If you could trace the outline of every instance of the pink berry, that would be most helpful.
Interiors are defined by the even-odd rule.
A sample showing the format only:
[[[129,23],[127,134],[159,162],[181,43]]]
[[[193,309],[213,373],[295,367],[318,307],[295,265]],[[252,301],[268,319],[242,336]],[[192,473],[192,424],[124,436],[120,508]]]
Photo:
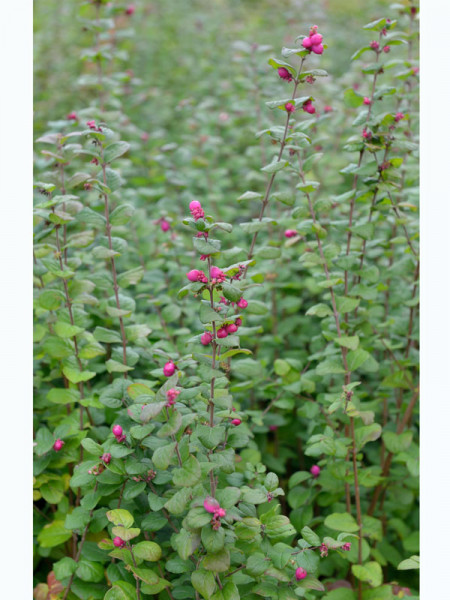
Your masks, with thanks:
[[[372,41],[370,44],[370,48],[375,49],[373,50],[378,50],[379,48],[379,42],[377,41]]]
[[[312,52],[319,55],[323,53],[324,49],[324,48],[322,44],[312,45]]]
[[[225,338],[228,336],[228,332],[226,328],[227,327],[222,327],[218,329],[217,333],[217,337],[220,338]]]
[[[327,113],[332,112],[333,110],[333,108],[331,106],[327,105],[325,106],[324,107],[324,112]]]
[[[289,229],[285,231],[284,234],[286,238],[290,238],[295,236],[297,235],[297,231],[295,230]]]
[[[366,97],[364,97],[363,102],[366,105],[370,105],[371,103],[371,102],[370,98]]]
[[[236,426],[240,425],[242,421],[240,420],[242,419],[236,418],[234,419],[232,419],[231,422],[232,425]]]
[[[219,268],[215,266],[212,266],[210,271],[211,277],[211,278],[215,280],[219,283],[222,283],[226,278],[226,277],[223,271]]]
[[[70,112],[66,117],[67,120],[77,120],[77,116],[75,112],[73,111],[74,112]]]
[[[293,79],[291,74],[286,68],[282,67],[278,68],[278,73],[281,79],[285,80],[289,82]]]
[[[126,544],[127,543],[118,536],[117,536],[113,539],[113,543],[115,547],[120,548],[124,547]]]
[[[403,119],[404,119],[404,114],[400,112],[398,112],[397,114],[396,112],[395,118],[394,116],[396,122],[398,122]]]
[[[160,227],[163,232],[167,232],[170,228],[170,226],[169,222],[164,219],[160,221]]]
[[[91,120],[87,122],[86,121],[86,125],[91,129],[95,129],[96,128],[96,124],[95,120]]]
[[[200,271],[195,269],[190,271],[186,274],[186,275],[189,281],[194,282],[198,281],[198,277],[200,273]]]
[[[346,543],[340,548],[345,551],[349,551],[351,548],[351,543]]]
[[[238,329],[238,326],[234,323],[233,323],[226,326],[227,332],[229,334],[235,333]]]
[[[126,15],[130,16],[134,14],[135,10],[135,6],[134,5],[130,5],[126,8],[125,13]]]
[[[235,325],[238,327],[240,327],[242,324],[242,320],[239,316],[235,321]]]
[[[213,335],[209,332],[204,332],[201,337],[201,344],[207,346],[205,345],[209,345],[212,341],[213,339]]]
[[[169,377],[173,375],[176,369],[175,365],[172,361],[168,361],[164,366],[163,368],[163,372],[166,377]]]
[[[249,302],[242,297],[237,303],[237,306],[242,309],[248,308],[247,307]]]
[[[289,102],[285,104],[285,108],[288,113],[292,113],[295,112],[295,105],[293,103]]]
[[[106,464],[108,464],[112,461],[111,460],[112,457],[110,453],[105,453],[101,456],[101,460]]]
[[[298,567],[295,572],[295,576],[297,581],[305,579],[307,576],[307,572],[304,568]]]
[[[201,203],[198,201],[191,201],[189,205],[189,208],[191,211],[197,209],[201,209]]]
[[[383,52],[388,53],[390,52],[390,47],[391,46],[387,45],[383,47]]]
[[[317,33],[311,36],[310,35],[311,45],[313,46],[321,44],[321,43],[323,39],[323,36],[320,34]]]
[[[215,514],[216,514],[218,518],[222,518],[226,516],[226,510],[222,508],[218,508]]]
[[[62,449],[65,443],[65,442],[60,439],[55,440],[55,441],[53,445],[53,449],[58,452]]]
[[[122,435],[123,431],[122,427],[119,425],[114,425],[112,429],[114,436],[118,437]]]
[[[319,466],[317,465],[313,465],[310,470],[310,471],[314,478],[317,478],[319,475],[321,470]]]
[[[216,513],[216,511],[220,508],[219,504],[217,500],[209,496],[208,495],[204,501],[203,505],[206,511],[212,514]]]
[[[269,428],[270,431],[276,431],[278,428],[278,426],[276,425],[270,425]]]
[[[311,38],[309,37],[305,37],[302,42],[302,46],[306,49],[310,49],[313,44]]]
[[[302,108],[304,111],[309,113],[310,114],[314,114],[316,111],[315,107],[313,105],[311,100],[307,100],[303,105]]]

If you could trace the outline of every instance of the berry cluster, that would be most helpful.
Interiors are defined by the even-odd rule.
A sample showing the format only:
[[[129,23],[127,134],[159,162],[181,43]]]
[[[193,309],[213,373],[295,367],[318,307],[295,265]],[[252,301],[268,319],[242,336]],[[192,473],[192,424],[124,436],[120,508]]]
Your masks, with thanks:
[[[223,508],[221,508],[218,502],[215,498],[208,496],[204,501],[203,506],[207,512],[213,514],[213,517],[211,521],[212,528],[215,530],[219,529],[221,525],[221,518],[224,518],[226,515],[226,510]]]
[[[189,204],[189,208],[192,216],[195,220],[196,221],[201,218],[204,218],[205,214],[199,201],[193,201]]]
[[[176,403],[176,399],[180,393],[180,391],[175,389],[176,388],[170,388],[166,393],[167,402],[166,406],[168,407],[172,406]]]
[[[309,37],[304,38],[302,42],[302,46],[306,49],[315,53],[316,54],[322,54],[324,50],[323,43],[322,45],[323,36],[317,32],[318,27],[315,24],[310,31]]]

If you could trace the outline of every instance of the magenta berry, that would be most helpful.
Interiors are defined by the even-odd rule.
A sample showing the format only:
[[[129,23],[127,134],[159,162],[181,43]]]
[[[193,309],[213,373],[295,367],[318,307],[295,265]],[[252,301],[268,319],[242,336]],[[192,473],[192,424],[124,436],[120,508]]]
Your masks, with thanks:
[[[200,273],[200,271],[196,269],[189,271],[186,275],[189,281],[194,282],[198,281],[198,277]]]
[[[240,420],[242,419],[236,418],[234,419],[232,419],[231,422],[232,425],[236,426],[240,425],[242,421]]]
[[[313,46],[312,41],[310,37],[305,37],[302,42],[302,46],[306,49],[309,49]]]
[[[269,428],[269,430],[275,432],[273,431],[277,431],[278,427],[277,425],[270,425]]]
[[[292,113],[295,112],[295,105],[291,102],[289,102],[285,104],[285,108],[288,113]]]
[[[297,231],[292,229],[289,229],[284,232],[285,237],[288,238],[295,237],[297,235]]]
[[[286,68],[282,67],[281,67],[279,68],[278,69],[278,74],[280,77],[282,79],[289,82],[292,81],[293,78],[291,74]]]
[[[324,107],[324,112],[327,113],[332,112],[333,110],[333,108],[331,106],[327,105],[325,106]]]
[[[224,273],[220,268],[213,266],[212,266],[210,271],[211,277],[214,282],[221,283],[225,281],[226,277]]]
[[[312,103],[312,100],[308,100],[303,104],[302,108],[304,111],[310,113],[308,114],[313,114],[317,111],[316,110]]]
[[[193,201],[189,204],[189,208],[192,216],[195,220],[196,221],[201,218],[202,218],[206,215],[205,214],[199,201]]]
[[[206,511],[212,514],[215,514],[220,508],[219,504],[217,500],[209,496],[208,495],[204,501],[203,505]]]
[[[113,543],[115,547],[119,548],[123,548],[126,544],[127,543],[118,536],[117,536],[113,539]]]
[[[207,346],[205,345],[209,345],[212,341],[213,339],[213,335],[209,332],[204,332],[201,337],[201,344]]]
[[[321,544],[320,548],[320,555],[322,558],[328,556],[328,546],[325,544]]]
[[[391,48],[389,47],[391,46],[387,45],[383,47],[383,52],[385,53],[389,53]]]
[[[119,425],[114,425],[112,429],[114,436],[119,437],[123,434],[123,430],[121,426]]]
[[[316,45],[312,46],[312,52],[314,52],[316,54],[320,55],[323,53],[324,49],[323,45],[321,44]]]
[[[394,118],[396,122],[398,122],[403,119],[404,119],[404,114],[401,112],[397,112]]]
[[[235,325],[238,327],[240,327],[242,324],[242,320],[239,316],[235,321]]]
[[[160,227],[163,232],[168,232],[166,231],[170,230],[170,226],[169,222],[164,219],[162,219],[160,223]]]
[[[310,473],[314,476],[312,477],[317,478],[319,475],[321,471],[320,467],[317,465],[313,465],[310,470]]]
[[[164,366],[163,368],[163,372],[166,377],[168,377],[172,376],[175,372],[176,368],[175,364],[171,361],[168,361]]]
[[[226,510],[222,508],[219,507],[215,513],[218,518],[222,518],[226,516]]]
[[[53,445],[53,449],[58,452],[62,449],[65,443],[64,441],[58,438],[59,439],[56,439]]]
[[[226,326],[227,332],[229,334],[230,334],[234,333],[238,331],[238,326],[234,323],[233,323]]]
[[[166,393],[166,397],[169,402],[174,403],[175,403],[175,399],[179,396],[180,392],[181,391],[174,389],[176,388],[170,388]]]
[[[242,309],[243,309],[247,308],[248,304],[248,301],[241,297],[239,301],[237,302],[237,306]]]
[[[299,581],[305,579],[307,576],[307,572],[304,568],[300,567],[298,567],[295,572],[295,576],[297,581]]]
[[[318,45],[322,43],[323,37],[321,34],[316,33],[311,36],[310,35],[311,45],[313,46]]]
[[[374,40],[370,44],[370,48],[372,48],[374,50],[378,50],[380,45],[379,46],[379,42]]]
[[[68,120],[78,120],[77,114],[73,111],[66,116],[67,121]]]
[[[109,464],[111,461],[112,455],[109,453],[104,453],[100,458],[105,464]]]
[[[217,333],[217,337],[220,338],[225,338],[228,336],[228,332],[226,327],[222,327],[218,329]]]
[[[132,16],[136,10],[134,5],[132,4],[126,8],[125,13],[128,16]]]
[[[363,103],[366,105],[370,105],[371,103],[371,102],[370,98],[366,97],[364,97]]]

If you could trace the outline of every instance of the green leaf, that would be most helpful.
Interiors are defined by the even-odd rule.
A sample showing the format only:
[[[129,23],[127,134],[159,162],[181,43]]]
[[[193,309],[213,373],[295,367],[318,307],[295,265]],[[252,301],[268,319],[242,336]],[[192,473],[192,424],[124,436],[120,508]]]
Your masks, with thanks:
[[[132,285],[135,285],[140,282],[144,274],[144,270],[142,266],[140,266],[133,269],[126,271],[122,273],[118,276],[118,283],[120,287],[126,288]]]
[[[356,298],[352,298],[343,296],[336,296],[336,303],[338,312],[343,313],[347,313],[352,311],[360,304],[360,299]]]
[[[96,373],[89,371],[81,371],[81,373],[78,369],[67,366],[63,368],[63,372],[67,379],[72,383],[76,384],[82,382],[87,381],[95,377]]]
[[[130,512],[124,509],[116,509],[107,512],[106,515],[107,519],[115,525],[121,525],[127,528],[131,527],[134,521],[134,519]]]
[[[84,559],[81,559],[79,563],[76,572],[77,577],[84,581],[88,582],[97,583],[102,581],[104,577],[104,568],[102,564],[98,562],[95,562]]]
[[[126,153],[129,149],[131,147],[129,143],[122,141],[114,142],[109,145],[105,148],[104,155],[104,162],[109,163]]]
[[[261,167],[261,171],[271,174],[275,173],[283,169],[290,164],[287,160],[281,160],[279,161],[275,160],[275,161],[269,164],[262,168]]]
[[[136,557],[149,561],[153,562],[157,561],[161,558],[162,552],[161,547],[157,544],[153,542],[149,541],[140,542],[133,547],[133,552]]]
[[[41,293],[39,297],[39,305],[43,308],[47,310],[55,310],[65,301],[65,297],[62,291],[56,290],[46,290]]]
[[[228,550],[224,549],[216,553],[208,553],[204,558],[201,563],[201,564],[204,569],[218,573],[226,572],[230,566],[230,554]]]
[[[129,204],[121,204],[114,209],[110,216],[110,224],[114,226],[123,225],[127,224],[133,215],[135,211],[134,206]]]
[[[42,548],[51,548],[60,545],[72,537],[72,532],[64,527],[64,522],[61,520],[56,520],[49,524],[46,524],[40,532],[37,539]]]
[[[366,351],[360,348],[354,351],[350,351],[347,356],[347,361],[349,370],[354,371],[360,367],[370,358],[370,354]]]
[[[420,567],[420,557],[416,555],[412,555],[412,556],[405,560],[401,561],[397,567],[398,570],[404,570],[419,569]]]
[[[113,587],[109,590],[106,593],[103,600],[136,600],[136,594],[134,586],[133,586],[127,582],[119,581],[115,581]]]
[[[333,513],[327,516],[325,520],[324,524],[331,529],[343,532],[347,532],[352,533],[358,531],[359,528],[357,523],[353,516],[346,512],[344,513]]]
[[[65,557],[53,564],[53,571],[54,569],[56,579],[60,580],[69,577],[76,571],[78,565],[75,560],[69,557]]]
[[[368,583],[373,587],[377,587],[381,585],[383,580],[383,576],[381,567],[378,563],[374,561],[370,561],[362,565],[352,565],[352,571],[355,576],[360,580]]]
[[[200,464],[195,456],[191,455],[183,464],[181,468],[173,470],[173,482],[175,486],[180,487],[186,487],[196,485],[201,477],[201,471]]]
[[[173,411],[167,423],[163,425],[159,431],[158,430],[157,436],[161,438],[170,436],[175,434],[180,428],[182,424],[182,419],[181,414],[177,411]]]
[[[84,331],[84,329],[80,327],[65,322],[61,322],[57,321],[53,327],[55,332],[58,337],[65,338],[70,338]]]
[[[52,447],[55,441],[54,437],[48,429],[44,427],[42,427],[37,430],[36,437],[35,443],[36,441],[35,451],[38,456],[41,456],[49,451]]]
[[[103,448],[100,445],[90,438],[86,438],[81,441],[81,445],[85,448],[87,452],[96,456],[101,456],[104,452]]]
[[[213,573],[202,569],[196,571],[191,574],[191,581],[193,586],[195,590],[201,594],[205,600],[209,600],[216,588],[215,579]]]
[[[363,97],[355,92],[352,88],[350,88],[344,91],[344,101],[345,105],[351,108],[355,108],[361,106],[363,103]]]
[[[340,336],[342,337],[335,338],[335,342],[339,345],[347,348],[351,350],[356,350],[359,344],[359,337],[357,336]]]
[[[126,528],[122,526],[116,526],[112,528],[112,532],[113,536],[119,536],[122,540],[127,541],[131,540],[140,535],[141,530],[138,528]]]
[[[239,197],[237,198],[238,202],[241,202],[246,200],[250,201],[251,200],[257,200],[262,198],[264,196],[260,193],[249,191],[247,191]]]
[[[408,431],[401,434],[394,433],[394,432],[387,431],[383,433],[383,440],[388,451],[393,454],[397,454],[401,452],[406,451],[410,445],[412,441],[413,435],[411,431]]]
[[[319,303],[309,308],[307,312],[306,313],[307,316],[317,316],[320,318],[327,317],[325,316],[333,315],[333,311],[332,310],[328,305],[321,303]]]
[[[302,536],[310,545],[315,546],[320,545],[321,541],[318,535],[308,527],[306,526],[302,528],[301,533]]]
[[[175,442],[166,445],[158,448],[154,451],[152,458],[153,463],[156,469],[161,470],[166,470],[170,464],[173,455],[175,451]]]

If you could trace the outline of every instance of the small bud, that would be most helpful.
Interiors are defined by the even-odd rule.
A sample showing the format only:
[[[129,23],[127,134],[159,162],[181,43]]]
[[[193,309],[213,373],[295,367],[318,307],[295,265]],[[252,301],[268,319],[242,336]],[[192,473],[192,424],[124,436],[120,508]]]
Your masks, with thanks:
[[[340,548],[345,551],[350,551],[351,549],[351,543],[346,543]]]
[[[78,120],[77,114],[73,111],[74,112],[70,112],[66,117],[67,120]]]
[[[128,16],[132,16],[136,10],[134,5],[132,4],[126,8],[125,13]]]
[[[173,402],[174,403],[176,398],[179,396],[180,392],[181,391],[174,389],[176,388],[170,388],[166,393],[166,397],[169,402]]]
[[[123,434],[123,430],[121,426],[119,425],[114,425],[112,429],[114,436],[118,437],[122,435]]]
[[[383,52],[385,53],[389,53],[391,48],[389,47],[391,46],[387,45],[383,47]]]
[[[232,419],[231,422],[232,425],[236,426],[240,425],[242,421],[240,420],[242,419],[236,418],[234,419]]]
[[[235,321],[235,325],[238,327],[240,327],[242,324],[242,320],[239,316]]]
[[[327,105],[325,106],[324,107],[324,112],[327,113],[332,112],[333,110],[333,108],[331,106]]]
[[[120,548],[124,547],[126,544],[127,543],[118,536],[117,536],[113,539],[113,543],[115,547]]]
[[[317,465],[313,465],[310,470],[310,473],[314,476],[312,477],[317,478],[319,475],[321,471],[320,467]]]
[[[379,42],[374,40],[370,44],[370,48],[372,48],[374,50],[378,50],[379,48]]]
[[[286,112],[291,113],[295,112],[295,105],[291,102],[289,102],[285,104],[285,106]]]
[[[53,445],[53,449],[57,452],[59,452],[63,447],[65,443],[65,442],[58,438],[59,439],[56,439]]]
[[[322,558],[328,556],[328,548],[326,544],[321,544],[320,549],[320,555]]]
[[[398,122],[403,119],[404,119],[404,114],[400,112],[397,112],[394,118],[396,122]]]
[[[212,266],[210,270],[211,279],[216,280],[217,283],[221,283],[225,281],[226,277],[223,271],[219,268],[215,266]]]
[[[370,98],[366,97],[364,97],[363,103],[366,105],[370,105],[371,103],[371,102]]]
[[[307,576],[307,572],[304,568],[298,567],[295,572],[295,576],[297,581],[299,581],[305,579]]]
[[[202,218],[206,215],[205,214],[199,201],[191,201],[190,205],[189,203],[189,208],[191,212],[191,214],[194,218],[196,221],[201,218]]]
[[[248,301],[241,297],[239,301],[237,302],[237,306],[242,309],[243,309],[247,308],[248,304]]]
[[[209,332],[204,332],[201,337],[201,344],[207,346],[205,345],[209,345],[212,341],[213,339],[213,335]]]
[[[287,229],[289,230],[285,230],[284,234],[286,238],[296,237],[295,236],[297,235],[297,231],[292,229]]]
[[[108,464],[112,461],[111,460],[112,457],[110,453],[105,453],[101,456],[101,460],[106,464]]]
[[[226,510],[222,508],[219,507],[215,513],[218,518],[222,518],[226,516]]]
[[[315,107],[313,105],[311,100],[307,100],[303,105],[302,108],[304,111],[309,113],[310,114],[314,114],[316,111]]]
[[[163,368],[163,372],[166,377],[168,377],[172,376],[175,372],[176,368],[175,364],[171,361],[168,361],[164,366]]]
[[[269,428],[269,430],[273,432],[276,431],[277,431],[278,427],[277,425],[270,425]]]

